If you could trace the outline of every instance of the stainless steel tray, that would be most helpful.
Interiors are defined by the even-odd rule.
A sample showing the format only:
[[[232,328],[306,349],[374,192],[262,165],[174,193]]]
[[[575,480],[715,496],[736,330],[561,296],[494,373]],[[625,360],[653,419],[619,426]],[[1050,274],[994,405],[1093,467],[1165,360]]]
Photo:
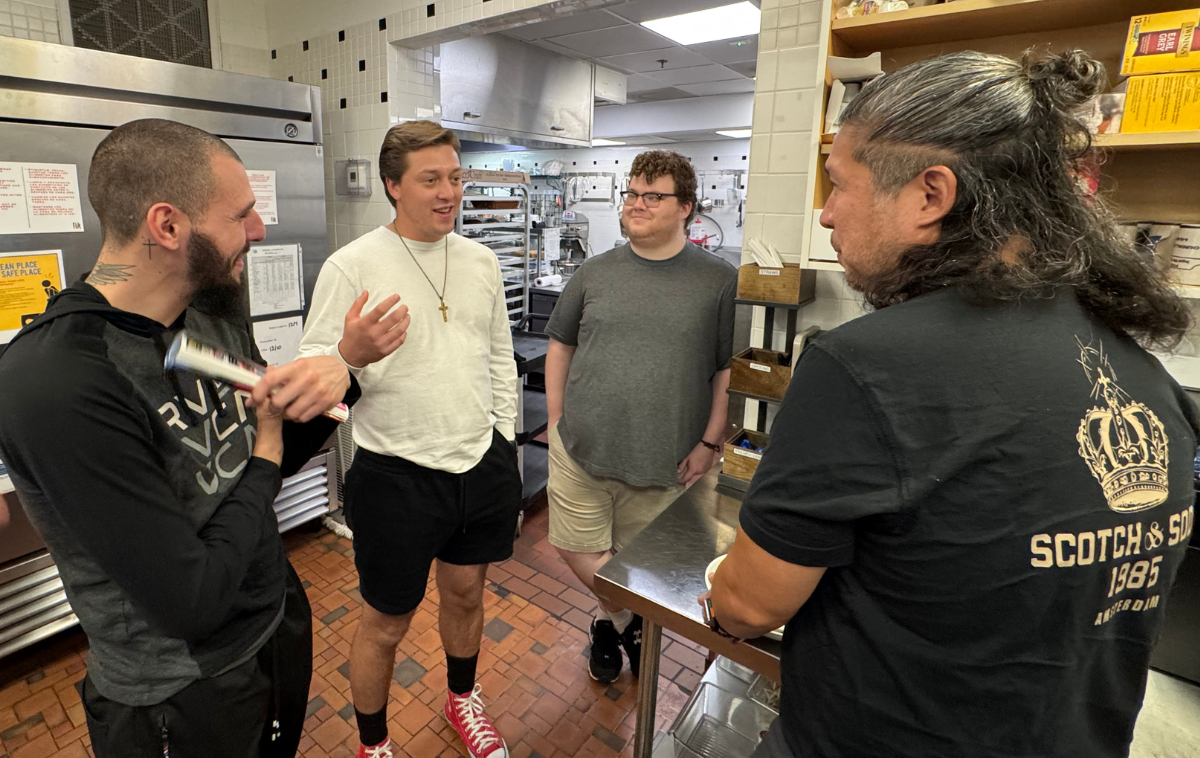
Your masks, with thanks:
[[[765,707],[774,713],[779,714],[780,686],[765,676],[759,675],[748,689],[748,696],[750,700]]]
[[[671,733],[688,750],[701,758],[748,758],[761,740],[761,735],[768,729],[776,714],[759,704],[725,691],[710,683],[703,683],[692,696]]]

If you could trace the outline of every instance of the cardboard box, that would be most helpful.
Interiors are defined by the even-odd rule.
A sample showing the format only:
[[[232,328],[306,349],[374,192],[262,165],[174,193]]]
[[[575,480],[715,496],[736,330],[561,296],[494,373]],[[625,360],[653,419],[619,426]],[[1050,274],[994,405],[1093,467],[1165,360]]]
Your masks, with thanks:
[[[1196,286],[1200,284],[1200,226],[1190,225],[1180,225],[1171,243],[1170,251],[1172,270],[1172,278],[1178,283]]]
[[[1200,21],[1200,9],[1178,11],[1136,16],[1131,19],[1130,28],[1122,61],[1121,75],[1130,76],[1200,70],[1200,45],[1196,45],[1195,34],[1197,25]]]
[[[1121,133],[1145,133],[1200,130],[1200,72],[1133,77],[1129,81],[1121,129]]]
[[[530,183],[530,178],[527,172],[520,172],[493,170],[471,169],[463,169],[461,176],[463,182],[473,181],[482,182],[525,184]]]

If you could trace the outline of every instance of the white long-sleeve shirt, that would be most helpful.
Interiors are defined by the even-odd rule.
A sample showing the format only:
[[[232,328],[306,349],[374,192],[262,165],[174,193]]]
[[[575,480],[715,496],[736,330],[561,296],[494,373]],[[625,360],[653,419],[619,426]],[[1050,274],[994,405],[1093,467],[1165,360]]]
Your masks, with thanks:
[[[363,315],[392,294],[399,294],[411,317],[405,343],[389,356],[362,369],[351,367],[364,393],[354,408],[354,443],[375,453],[400,457],[422,466],[459,474],[476,466],[491,446],[493,426],[509,440],[515,439],[517,375],[501,273],[496,255],[484,246],[453,233],[448,236],[448,274],[444,242],[428,243],[405,239],[409,249],[439,291],[444,279],[448,321],[443,321],[439,298],[394,231],[382,226],[335,252],[324,264],[314,290],[313,302],[299,352],[300,356],[331,355],[342,359],[337,346],[343,335],[344,317],[355,299],[364,289],[370,293]]]

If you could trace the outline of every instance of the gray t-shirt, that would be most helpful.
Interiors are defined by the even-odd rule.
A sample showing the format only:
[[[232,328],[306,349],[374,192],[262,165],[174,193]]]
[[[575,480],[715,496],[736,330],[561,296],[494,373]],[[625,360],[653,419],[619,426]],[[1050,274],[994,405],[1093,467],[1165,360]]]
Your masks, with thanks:
[[[662,262],[641,258],[627,244],[587,261],[567,283],[545,331],[558,342],[577,347],[566,383],[563,416],[557,428],[567,452],[588,472],[599,477],[618,479],[636,486],[674,486],[678,464],[701,440],[711,411],[713,375],[731,365],[737,269],[694,244],[686,243],[680,253]]]

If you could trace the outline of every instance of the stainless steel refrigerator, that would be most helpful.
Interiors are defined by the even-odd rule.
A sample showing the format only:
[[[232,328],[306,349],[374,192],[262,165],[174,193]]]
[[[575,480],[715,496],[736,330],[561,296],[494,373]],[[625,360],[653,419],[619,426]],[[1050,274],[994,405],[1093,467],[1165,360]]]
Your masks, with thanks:
[[[195,126],[222,137],[237,151],[248,170],[274,178],[274,223],[267,226],[265,245],[299,245],[300,307],[271,313],[260,320],[302,317],[321,266],[328,255],[319,87],[291,83],[78,48],[0,37],[0,168],[20,178],[21,166],[51,164],[62,178],[74,171],[79,197],[77,220],[47,224],[36,218],[29,199],[28,229],[22,230],[20,217],[14,221],[12,196],[21,202],[21,187],[9,182],[0,181],[0,255],[61,250],[63,287],[69,285],[91,270],[101,245],[99,223],[86,198],[89,162],[97,145],[115,126],[141,118],[165,118]],[[0,532],[0,658],[76,623],[62,590],[56,567],[23,512],[5,477],[0,477],[0,490],[12,513],[9,525]],[[300,473],[286,480],[276,506],[281,530],[324,516],[336,495],[334,454],[319,454]],[[70,198],[60,201],[66,211],[51,209],[45,213],[72,213]],[[40,226],[57,230],[32,231]]]

